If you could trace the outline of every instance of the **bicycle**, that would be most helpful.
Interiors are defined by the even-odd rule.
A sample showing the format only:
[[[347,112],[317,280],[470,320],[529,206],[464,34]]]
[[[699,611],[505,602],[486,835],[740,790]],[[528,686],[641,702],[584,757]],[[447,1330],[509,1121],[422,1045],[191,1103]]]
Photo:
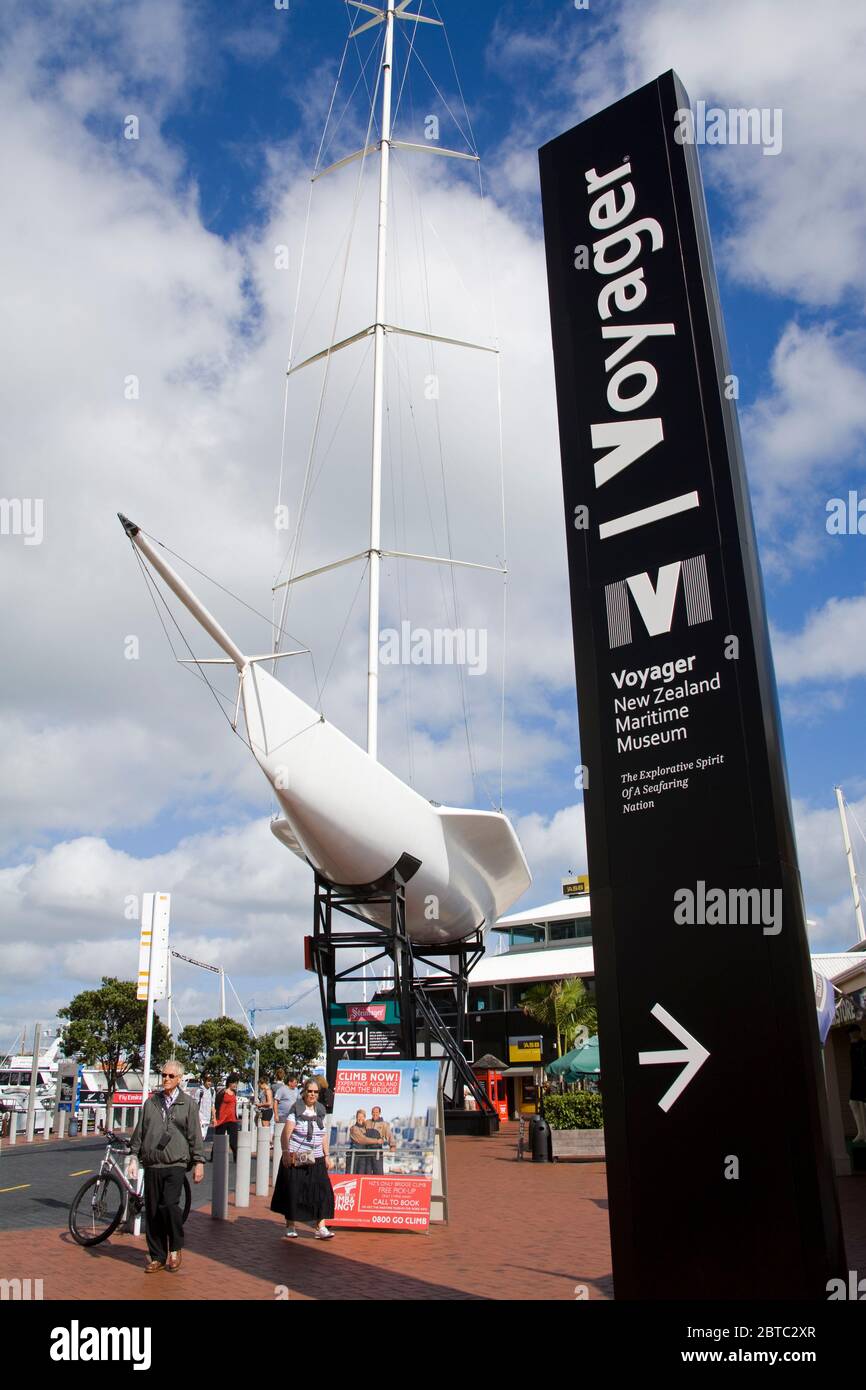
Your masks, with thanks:
[[[75,1241],[82,1246],[93,1246],[107,1239],[123,1223],[142,1214],[144,1209],[144,1197],[136,1189],[136,1185],[129,1179],[112,1151],[129,1152],[130,1139],[108,1131],[106,1151],[98,1173],[83,1183],[71,1203],[68,1221],[69,1231]],[[185,1224],[190,1211],[192,1196],[189,1179],[184,1174],[184,1187],[181,1201],[182,1219]]]

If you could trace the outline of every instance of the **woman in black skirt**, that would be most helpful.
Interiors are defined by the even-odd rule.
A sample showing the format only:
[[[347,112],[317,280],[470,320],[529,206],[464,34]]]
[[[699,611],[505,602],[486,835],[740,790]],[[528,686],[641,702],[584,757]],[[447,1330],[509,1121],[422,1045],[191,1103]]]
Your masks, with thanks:
[[[325,1107],[319,1102],[319,1085],[312,1080],[304,1084],[301,1097],[292,1108],[281,1133],[282,1157],[270,1208],[284,1215],[286,1222],[285,1239],[297,1238],[296,1221],[316,1223],[315,1238],[330,1239],[334,1236],[324,1223],[334,1216],[334,1197],[328,1173],[334,1161],[329,1157]]]

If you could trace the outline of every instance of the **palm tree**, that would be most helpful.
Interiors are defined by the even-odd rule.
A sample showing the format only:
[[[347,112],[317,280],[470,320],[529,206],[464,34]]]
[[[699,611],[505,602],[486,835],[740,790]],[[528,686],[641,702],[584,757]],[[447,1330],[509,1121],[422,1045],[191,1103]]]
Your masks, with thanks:
[[[553,1029],[556,1035],[557,1057],[561,1056],[572,1047],[579,1029],[587,1028],[592,1035],[596,1030],[596,1008],[581,979],[573,977],[567,979],[540,983],[531,987],[526,993],[521,1008],[526,1015]]]

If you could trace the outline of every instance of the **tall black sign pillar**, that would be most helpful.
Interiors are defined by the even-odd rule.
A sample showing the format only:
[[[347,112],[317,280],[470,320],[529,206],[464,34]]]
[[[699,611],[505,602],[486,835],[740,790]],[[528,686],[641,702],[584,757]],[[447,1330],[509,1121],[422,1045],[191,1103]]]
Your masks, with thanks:
[[[544,147],[540,156],[568,543],[604,1087],[605,1125],[615,1289],[618,1298],[824,1299],[827,1281],[846,1269],[830,1159],[816,1012],[761,581],[696,152],[688,139],[687,96],[675,74],[668,73]]]

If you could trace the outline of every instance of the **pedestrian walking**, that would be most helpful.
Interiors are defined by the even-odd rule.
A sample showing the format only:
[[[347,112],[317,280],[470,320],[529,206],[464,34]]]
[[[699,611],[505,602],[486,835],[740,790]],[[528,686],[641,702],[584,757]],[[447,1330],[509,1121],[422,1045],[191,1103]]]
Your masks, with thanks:
[[[274,1095],[266,1077],[261,1077],[259,1083],[258,1099],[256,1103],[260,1122],[263,1128],[269,1128],[274,1114]]]
[[[213,1082],[213,1076],[209,1073],[205,1073],[202,1078],[201,1090],[197,1098],[202,1137],[202,1141],[207,1141],[211,1127],[214,1121],[216,1093]]]
[[[277,1121],[284,1123],[287,1119],[290,1111],[299,1098],[298,1081],[297,1077],[291,1073],[287,1081],[283,1068],[277,1068],[275,1074],[275,1082],[273,1088],[274,1101],[277,1111]]]
[[[301,1098],[296,1103],[286,1121],[282,1133],[282,1157],[270,1208],[284,1215],[286,1223],[284,1239],[295,1239],[298,1235],[296,1225],[298,1221],[315,1224],[317,1239],[330,1239],[334,1236],[325,1223],[334,1216],[334,1198],[328,1171],[334,1164],[329,1155],[325,1108],[319,1101],[319,1084],[312,1080],[305,1084]]]
[[[330,1097],[328,1080],[325,1074],[314,1073],[309,1079],[309,1082],[318,1086],[319,1090],[319,1101],[328,1111],[330,1104]]]
[[[144,1170],[144,1190],[147,1240],[149,1259],[145,1266],[145,1273],[154,1273],[164,1269],[174,1272],[180,1269],[184,1239],[182,1214],[179,1206],[185,1172],[192,1167],[194,1183],[202,1182],[204,1174],[204,1152],[198,1106],[194,1098],[181,1090],[182,1067],[176,1059],[169,1059],[161,1069],[162,1090],[149,1097],[142,1107],[130,1144],[129,1178],[137,1181],[140,1162]]]
[[[237,1073],[230,1073],[227,1078],[225,1088],[216,1093],[216,1120],[215,1135],[227,1134],[233,1158],[237,1161],[238,1130],[237,1091],[240,1078]]]

